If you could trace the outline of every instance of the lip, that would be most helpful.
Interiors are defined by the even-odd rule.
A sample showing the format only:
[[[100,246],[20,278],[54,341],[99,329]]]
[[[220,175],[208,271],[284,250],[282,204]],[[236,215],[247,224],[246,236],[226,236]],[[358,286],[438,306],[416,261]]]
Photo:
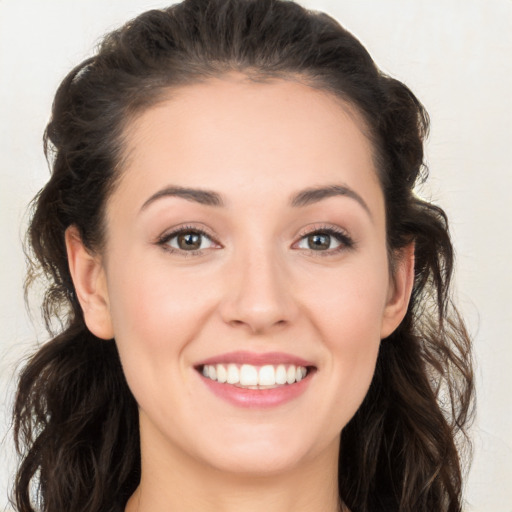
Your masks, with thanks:
[[[310,371],[304,379],[293,384],[287,384],[276,388],[256,390],[243,388],[233,385],[225,383],[220,383],[205,377],[198,373],[198,376],[211,392],[220,398],[238,407],[257,409],[262,409],[280,406],[297,398],[305,392],[314,375],[314,371]]]
[[[236,351],[234,352],[226,353],[211,357],[198,363],[195,367],[198,368],[205,365],[226,364],[232,363],[235,364],[248,364],[256,366],[284,364],[299,366],[310,367],[314,366],[313,363],[297,356],[281,352],[272,352],[260,353],[245,351]]]
[[[311,362],[299,357],[289,354],[278,352],[257,353],[244,351],[238,351],[223,354],[206,359],[195,366],[199,378],[214,395],[237,407],[255,409],[264,409],[280,406],[300,397],[307,389],[314,376],[316,368]],[[204,365],[229,364],[250,364],[255,366],[285,364],[308,367],[308,373],[305,378],[298,382],[268,389],[249,389],[230,384],[218,382],[203,376],[200,370]]]

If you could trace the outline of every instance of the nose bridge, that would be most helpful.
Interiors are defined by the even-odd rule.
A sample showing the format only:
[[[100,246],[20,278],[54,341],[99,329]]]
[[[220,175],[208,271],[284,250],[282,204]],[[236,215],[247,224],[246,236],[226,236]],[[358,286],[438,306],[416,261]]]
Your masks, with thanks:
[[[267,241],[266,243],[246,244],[237,250],[229,270],[226,284],[227,288],[223,306],[223,312],[224,320],[232,325],[245,325],[254,333],[261,332],[278,325],[284,325],[292,320],[295,307],[293,301],[287,268],[284,260],[277,249]]]

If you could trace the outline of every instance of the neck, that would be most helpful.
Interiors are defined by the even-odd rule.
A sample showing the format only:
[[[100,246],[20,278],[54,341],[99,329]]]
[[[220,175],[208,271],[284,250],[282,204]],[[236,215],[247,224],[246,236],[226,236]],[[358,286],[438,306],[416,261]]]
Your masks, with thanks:
[[[330,512],[345,511],[339,500],[337,477],[337,463],[338,455],[337,446],[333,446],[323,454],[288,471],[271,474],[245,474],[225,472],[189,459],[182,453],[167,454],[151,453],[149,449],[142,450],[142,478],[139,486],[127,504],[125,512],[237,512],[241,510],[245,512]]]

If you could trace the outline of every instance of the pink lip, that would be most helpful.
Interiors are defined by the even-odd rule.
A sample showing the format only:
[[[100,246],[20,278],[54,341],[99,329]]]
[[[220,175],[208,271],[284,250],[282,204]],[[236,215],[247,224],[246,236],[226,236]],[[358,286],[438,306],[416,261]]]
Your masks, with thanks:
[[[250,364],[256,366],[260,366],[268,364],[276,365],[279,364],[285,364],[308,367],[313,366],[313,363],[302,358],[289,354],[278,352],[257,353],[246,351],[236,351],[211,357],[197,364],[196,367],[201,367],[205,365],[226,364],[232,363],[235,364]]]
[[[220,383],[205,377],[198,373],[198,375],[208,388],[217,396],[235,406],[248,408],[259,409],[274,407],[284,404],[302,395],[306,390],[315,372],[311,371],[304,379],[293,384],[287,384],[279,387],[268,389],[248,389],[225,383]]]
[[[258,353],[243,351],[237,351],[212,357],[200,362],[196,367],[199,377],[212,393],[233,405],[239,407],[259,409],[279,406],[299,397],[306,391],[315,373],[315,367],[311,362],[293,355],[277,352]],[[205,377],[200,372],[203,365],[227,364],[237,364],[250,364],[255,366],[284,364],[308,367],[308,373],[304,379],[298,382],[269,389],[248,389],[225,383],[220,383]]]

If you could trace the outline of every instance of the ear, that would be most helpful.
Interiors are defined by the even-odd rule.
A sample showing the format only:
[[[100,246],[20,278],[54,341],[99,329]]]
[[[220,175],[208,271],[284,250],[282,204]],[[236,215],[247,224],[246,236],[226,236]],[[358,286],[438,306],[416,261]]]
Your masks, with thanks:
[[[414,268],[415,258],[414,254],[415,248],[413,241],[411,243],[399,251],[395,256],[396,260],[394,271],[391,277],[388,297],[384,312],[381,329],[381,339],[385,338],[391,334],[399,325],[405,316],[409,303],[414,283]]]
[[[78,300],[83,311],[85,322],[89,330],[96,336],[103,339],[110,339],[114,337],[109,305],[107,285],[103,266],[99,255],[92,254],[84,245],[82,239],[76,226],[69,226],[65,233],[65,238],[69,267]]]

